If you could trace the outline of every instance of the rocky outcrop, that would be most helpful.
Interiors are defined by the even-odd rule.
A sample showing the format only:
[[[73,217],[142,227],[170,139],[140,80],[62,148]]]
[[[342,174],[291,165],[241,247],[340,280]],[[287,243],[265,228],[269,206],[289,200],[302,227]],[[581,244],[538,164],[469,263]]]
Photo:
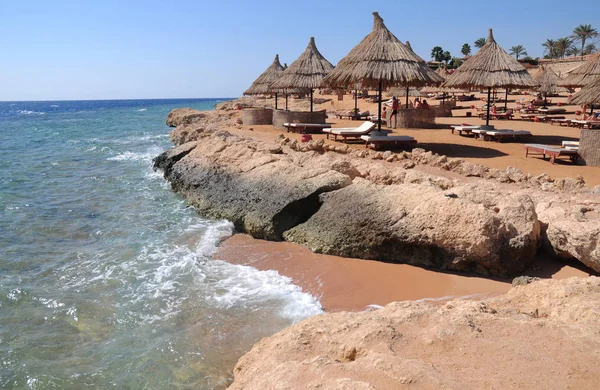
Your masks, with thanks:
[[[253,237],[281,241],[283,232],[294,226],[307,220],[320,206],[318,197],[321,193],[339,189],[351,183],[347,175],[325,168],[297,166],[281,152],[281,147],[260,143],[234,136],[226,132],[220,132],[211,138],[210,142],[187,143],[163,154],[156,159],[155,164],[157,168],[163,169],[174,190],[183,193],[191,204],[195,206],[203,215],[216,218],[224,218],[233,222],[237,228],[250,233]]]
[[[594,201],[579,199],[573,202],[568,203],[551,200],[538,203],[538,208],[544,229],[544,246],[550,252],[560,257],[570,259],[577,259],[590,268],[600,272],[600,200]]]
[[[337,191],[326,193],[321,196],[322,207],[306,222],[291,229],[284,234],[286,240],[306,245],[315,252],[412,264],[436,268],[473,271],[484,274],[503,275],[519,273],[536,253],[540,237],[540,228],[533,203],[528,196],[503,193],[480,192],[473,186],[454,187],[451,191],[442,191],[435,186],[409,183],[389,185],[378,185],[363,179],[355,179],[353,184]]]
[[[169,136],[178,147],[158,157],[155,165],[164,170],[174,189],[182,193],[206,216],[231,219],[238,228],[258,238],[283,239],[303,244],[318,252],[455,270],[469,270],[499,276],[518,273],[527,266],[542,241],[546,250],[561,257],[574,257],[600,273],[600,254],[597,249],[600,200],[579,178],[553,179],[546,174],[534,176],[511,167],[500,170],[437,155],[419,148],[400,153],[357,150],[340,143],[325,143],[323,139],[304,143],[281,136],[275,144],[237,136],[220,129],[239,129],[239,110],[202,112],[182,110],[170,115],[172,124],[179,124]]]
[[[595,389],[600,375],[597,352],[600,348],[600,278],[591,277],[560,280],[533,281],[513,288],[505,295],[483,300],[455,300],[439,304],[424,302],[396,302],[376,311],[356,313],[335,313],[312,317],[261,341],[239,360],[234,370],[234,381],[229,390],[313,388],[336,389],[405,389],[562,388]]]

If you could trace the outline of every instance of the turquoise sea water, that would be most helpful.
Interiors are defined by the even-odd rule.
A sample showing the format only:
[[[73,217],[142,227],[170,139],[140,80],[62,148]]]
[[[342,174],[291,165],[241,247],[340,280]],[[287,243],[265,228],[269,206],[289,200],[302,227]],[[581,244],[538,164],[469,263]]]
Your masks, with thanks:
[[[172,191],[160,172],[152,172],[152,158],[171,146],[164,120],[171,109],[181,107],[212,109],[217,99],[147,100],[31,102],[0,102],[0,388],[71,389],[91,388],[142,389],[190,388],[199,389],[224,388],[231,380],[231,372],[237,359],[262,337],[271,334],[299,320],[321,312],[320,303],[274,271],[264,272],[211,259],[218,242],[233,233],[230,222],[204,219]]]

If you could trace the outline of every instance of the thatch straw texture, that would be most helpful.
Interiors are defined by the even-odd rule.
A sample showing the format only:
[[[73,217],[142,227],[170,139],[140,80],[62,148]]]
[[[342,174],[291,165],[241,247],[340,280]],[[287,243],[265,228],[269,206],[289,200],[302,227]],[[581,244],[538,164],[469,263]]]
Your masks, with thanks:
[[[332,64],[324,58],[317,48],[315,42],[314,37],[311,37],[308,46],[301,56],[293,62],[271,86],[273,90],[306,90],[311,90],[320,87],[325,76],[334,68]]]
[[[412,48],[412,47],[409,41],[407,39],[406,44],[406,45],[410,50],[416,57],[420,62],[425,63],[427,62],[423,59],[423,58],[416,54]]]
[[[335,69],[323,80],[325,84],[335,88],[349,86],[359,82],[366,88],[379,89],[381,81],[382,90],[394,86],[399,85],[419,87],[426,85],[438,84],[444,80],[429,68],[406,46],[387,29],[378,13],[374,12],[374,23],[373,30],[339,62]]]
[[[469,91],[465,89],[444,87],[425,87],[421,89],[422,94],[423,93],[437,93],[441,92],[452,93],[465,93]]]
[[[252,84],[243,94],[246,95],[257,95],[266,94],[272,91],[269,86],[280,77],[284,70],[284,67],[280,63],[278,54],[277,53],[272,63]]]
[[[391,95],[401,97],[406,97],[407,93],[406,92],[406,87],[392,87],[387,91],[388,95]],[[411,97],[422,97],[427,96],[416,88],[409,88],[408,92],[408,96]]]
[[[569,103],[573,104],[582,105],[600,105],[600,75],[594,81],[590,83],[585,86],[578,92],[569,99]]]
[[[442,67],[440,66],[436,71],[436,73],[443,77],[445,79],[446,79],[452,74],[447,70],[446,66]]]
[[[464,62],[446,81],[443,86],[447,87],[470,88],[513,88],[534,87],[538,85],[525,68],[497,44],[493,36],[492,29],[489,29],[489,36],[485,45],[475,54]]]
[[[547,96],[548,95],[569,92],[566,88],[558,86],[559,82],[563,80],[550,68],[541,65],[538,69],[533,75],[533,78],[541,85],[535,89],[538,91]]]
[[[559,83],[560,86],[573,88],[576,87],[582,87],[595,81],[600,75],[600,52],[599,52],[585,63],[569,72],[569,76],[567,77]]]

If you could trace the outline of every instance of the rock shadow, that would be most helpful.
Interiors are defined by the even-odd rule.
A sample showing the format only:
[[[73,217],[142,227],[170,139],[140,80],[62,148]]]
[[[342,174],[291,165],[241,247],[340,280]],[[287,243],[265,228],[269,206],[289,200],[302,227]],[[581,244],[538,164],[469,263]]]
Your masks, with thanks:
[[[444,143],[420,143],[415,146],[429,151],[452,158],[461,158],[465,157],[476,158],[492,158],[506,156],[509,154],[492,148],[475,146]]]

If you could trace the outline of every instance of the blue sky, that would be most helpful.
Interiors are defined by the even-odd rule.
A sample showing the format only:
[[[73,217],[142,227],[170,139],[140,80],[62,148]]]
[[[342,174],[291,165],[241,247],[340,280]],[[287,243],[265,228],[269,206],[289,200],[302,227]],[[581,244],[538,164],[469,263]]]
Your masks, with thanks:
[[[496,41],[507,50],[514,45],[524,45],[531,57],[543,56],[543,41],[569,35],[578,24],[590,24],[600,30],[598,0],[581,0],[573,3],[551,0],[508,0],[497,2],[463,0],[445,1],[386,1],[382,2],[321,0],[317,1],[244,1],[230,0],[225,2],[132,0],[22,1],[0,0],[0,45],[2,52],[0,63],[0,100],[54,100],[85,99],[238,97],[270,64],[277,52],[282,62],[291,63],[303,52],[311,36],[315,37],[318,49],[334,65],[372,30],[372,11],[378,11],[391,31],[402,41],[409,40],[417,54],[428,60],[433,46],[440,46],[458,57],[463,42],[472,45],[477,38],[487,36],[488,28],[493,28]]]

